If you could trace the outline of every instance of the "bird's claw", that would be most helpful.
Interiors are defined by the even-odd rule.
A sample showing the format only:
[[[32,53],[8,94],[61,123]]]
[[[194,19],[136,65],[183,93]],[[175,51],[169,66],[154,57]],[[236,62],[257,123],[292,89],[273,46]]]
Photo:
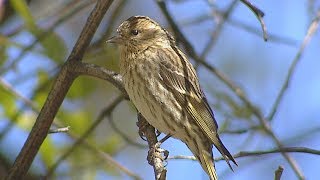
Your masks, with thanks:
[[[164,149],[160,148],[161,142],[157,142],[154,146],[149,149],[147,159],[149,164],[151,165],[153,164],[153,160],[154,158],[158,158],[162,160],[160,161],[164,161],[168,158],[169,154],[169,151]]]

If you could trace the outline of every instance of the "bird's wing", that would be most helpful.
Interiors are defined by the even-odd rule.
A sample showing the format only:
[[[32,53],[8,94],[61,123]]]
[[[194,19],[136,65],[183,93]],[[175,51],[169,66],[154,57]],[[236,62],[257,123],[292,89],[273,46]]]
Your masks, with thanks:
[[[158,57],[160,58],[160,75],[165,84],[168,88],[173,93],[177,100],[181,105],[185,105],[185,107],[189,115],[195,120],[197,125],[201,128],[208,138],[215,144],[219,144],[216,135],[218,126],[214,118],[213,112],[209,106],[207,101],[203,93],[200,88],[197,76],[194,69],[183,53],[176,48],[174,52],[172,49],[168,49],[158,53]]]
[[[160,72],[159,74],[163,81],[165,85],[171,92],[177,100],[182,107],[186,109],[188,113],[193,119],[203,132],[211,141],[219,151],[222,155],[228,164],[231,169],[232,168],[228,160],[230,160],[237,165],[236,161],[234,159],[230,153],[223,144],[220,139],[217,133],[218,126],[211,109],[204,94],[201,89],[198,80],[196,73],[193,67],[184,54],[176,47],[172,47],[172,49],[164,49],[158,50],[157,56],[160,62]]]

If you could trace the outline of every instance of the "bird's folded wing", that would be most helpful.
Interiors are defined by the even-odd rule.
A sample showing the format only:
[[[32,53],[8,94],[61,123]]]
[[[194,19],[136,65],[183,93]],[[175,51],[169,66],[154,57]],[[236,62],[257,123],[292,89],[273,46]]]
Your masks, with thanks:
[[[160,66],[160,76],[163,80],[164,84],[174,96],[182,107],[186,109],[189,115],[195,120],[197,125],[201,128],[206,135],[213,143],[217,143],[216,135],[218,126],[214,118],[214,116],[203,93],[200,88],[197,77],[195,71],[190,63],[186,60],[184,54],[180,55],[172,55],[168,57],[160,57],[161,61]],[[182,62],[180,63],[169,62],[179,60]],[[158,55],[162,54],[162,56],[169,56],[164,53],[159,53]]]

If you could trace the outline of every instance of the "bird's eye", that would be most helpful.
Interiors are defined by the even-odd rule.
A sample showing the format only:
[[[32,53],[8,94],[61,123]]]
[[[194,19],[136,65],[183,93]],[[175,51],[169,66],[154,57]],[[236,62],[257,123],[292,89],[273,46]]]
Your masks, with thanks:
[[[133,29],[132,31],[131,29],[131,34],[136,36],[137,34],[138,36],[139,31],[135,29]]]

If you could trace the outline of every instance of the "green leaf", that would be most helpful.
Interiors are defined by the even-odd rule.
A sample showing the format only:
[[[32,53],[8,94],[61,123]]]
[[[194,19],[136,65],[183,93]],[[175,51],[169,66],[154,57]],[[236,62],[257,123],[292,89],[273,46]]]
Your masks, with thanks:
[[[67,95],[67,97],[71,99],[82,98],[87,95],[91,93],[96,87],[96,80],[95,82],[92,78],[86,77],[80,77],[76,79],[72,85]]]
[[[12,96],[7,90],[2,87],[0,87],[0,104],[2,105],[3,113],[4,111],[4,116],[9,118],[13,116],[16,112],[16,106],[14,98]]]
[[[25,22],[26,27],[31,31],[36,31],[37,27],[36,28],[36,24],[32,15],[25,0],[10,0],[11,5],[16,12],[20,15]]]
[[[1,67],[4,63],[5,62],[7,61],[8,56],[6,51],[6,47],[4,46],[0,46],[0,65]]]
[[[35,95],[34,100],[38,105],[40,108],[43,105],[48,95],[49,91],[51,87],[52,82],[47,82],[51,80],[50,79],[48,73],[44,71],[40,70],[38,72],[38,86],[37,88],[42,87],[39,92]],[[46,85],[44,86],[44,83]]]
[[[50,167],[54,162],[57,152],[56,153],[56,148],[54,144],[49,135],[45,140],[41,146],[40,150],[40,154],[43,161],[46,166],[46,167]]]
[[[53,32],[46,32],[48,31],[42,29],[37,26],[36,22],[32,16],[32,14],[25,1],[23,0],[10,0],[11,4],[14,9],[21,17],[24,21],[25,25],[29,32],[33,34],[39,40],[41,44],[44,49],[44,55],[45,53],[48,57],[56,62],[62,62],[66,56],[67,50],[66,46],[64,42],[58,35]]]
[[[70,126],[71,129],[78,134],[80,134],[84,132],[90,126],[92,118],[92,114],[88,111],[82,111],[78,110],[74,111],[68,111],[61,109],[58,113],[57,117],[59,117],[59,119],[64,120],[65,125]]]
[[[63,62],[66,56],[67,52],[67,48],[63,40],[56,33],[52,32],[51,33],[47,33],[46,37],[39,40],[44,48],[44,54],[45,54],[50,58],[56,62]]]

